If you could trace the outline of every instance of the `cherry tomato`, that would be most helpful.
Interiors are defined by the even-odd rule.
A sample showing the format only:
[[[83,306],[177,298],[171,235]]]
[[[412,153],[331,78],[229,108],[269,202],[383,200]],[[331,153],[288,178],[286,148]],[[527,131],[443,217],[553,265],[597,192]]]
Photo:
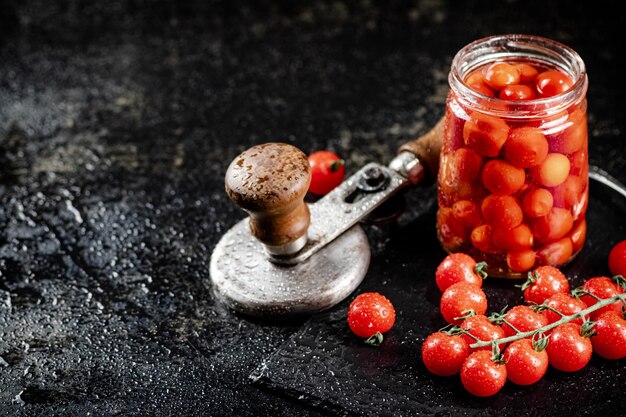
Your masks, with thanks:
[[[363,293],[356,297],[350,305],[347,320],[350,328],[355,335],[364,338],[370,337],[378,332],[384,333],[391,329],[395,321],[395,309],[389,300],[381,294],[373,292]]]
[[[574,175],[584,177],[586,177],[588,170],[588,158],[586,148],[572,154],[568,155],[568,157],[570,160],[570,175]]]
[[[548,356],[550,365],[556,369],[565,372],[574,372],[579,370],[586,366],[590,360],[592,355],[592,344],[589,338],[581,336],[580,331],[580,326],[571,322],[560,325],[552,331],[548,345],[546,349]]]
[[[500,249],[495,246],[492,239],[493,228],[487,224],[483,224],[473,229],[470,236],[471,241],[474,247],[485,253],[490,253],[495,254],[500,252]]]
[[[464,82],[468,85],[475,84],[475,83],[484,84],[484,75],[482,70],[481,69],[477,69],[470,73]]]
[[[535,79],[535,87],[540,97],[551,97],[562,93],[571,88],[573,84],[571,79],[565,73],[558,71],[551,70],[539,73]]]
[[[473,83],[468,85],[471,89],[484,95],[488,97],[495,97],[495,93],[485,84],[481,82],[482,83]]]
[[[445,320],[449,323],[461,323],[463,319],[459,319],[469,311],[473,311],[477,314],[484,314],[487,309],[487,299],[485,293],[476,285],[465,282],[459,282],[452,285],[445,290],[440,301],[440,310]]]
[[[549,153],[542,163],[532,169],[532,174],[536,182],[547,187],[554,187],[564,182],[568,177],[570,169],[570,164],[569,160],[565,155],[558,153]]]
[[[525,173],[524,169],[518,168],[504,161],[495,159],[488,162],[485,165],[482,172],[482,182],[487,189],[494,194],[499,195],[507,195],[512,194],[519,190],[524,185],[525,179]]]
[[[540,217],[548,215],[553,206],[553,197],[551,192],[543,188],[535,188],[525,193],[522,202],[524,214],[529,217]]]
[[[543,350],[538,351],[534,348],[531,340],[527,339],[514,341],[504,352],[503,358],[506,362],[507,376],[510,381],[518,385],[530,385],[536,383],[544,376],[547,371],[549,363],[547,351]]]
[[[476,338],[481,341],[489,341],[504,338],[505,334],[502,328],[490,322],[486,316],[482,315],[475,315],[465,319],[461,325],[461,328],[467,331]],[[476,342],[471,336],[464,334],[463,337],[468,344],[470,345]],[[471,352],[478,350],[486,350],[491,351],[491,346],[486,346],[481,348],[470,348]],[[501,350],[504,345],[500,345]]]
[[[582,182],[580,178],[575,176],[569,176],[562,184],[552,189],[553,195],[554,206],[569,209],[580,201],[583,188]]]
[[[525,301],[530,304],[541,304],[555,294],[560,293],[565,295],[569,294],[569,283],[565,275],[558,269],[552,266],[545,265],[537,268],[529,274],[528,280],[522,286]]]
[[[608,311],[598,316],[594,328],[596,335],[591,338],[593,349],[597,354],[606,359],[621,359],[626,357],[626,320],[623,319],[622,315],[612,311]]]
[[[569,296],[568,294],[559,293],[555,293],[546,300],[546,305],[558,311],[564,315],[569,316],[577,313],[587,308],[586,304],[580,300]],[[550,310],[544,310],[542,313],[546,318],[549,324],[553,323],[561,319],[560,315]],[[570,323],[575,323],[582,326],[583,320],[582,318],[578,318]]]
[[[543,315],[532,310],[529,306],[519,305],[510,309],[505,315],[505,320],[522,333],[536,330],[547,325],[549,321]],[[507,337],[515,335],[517,332],[506,323],[503,323],[502,327]]]
[[[499,94],[499,98],[505,100],[530,100],[535,98],[535,91],[530,87],[526,85],[520,84],[514,85],[508,85],[501,90]]]
[[[478,206],[473,202],[469,200],[459,200],[453,204],[452,209],[453,214],[463,225],[466,228],[472,229],[480,224],[482,220]]]
[[[534,250],[529,249],[525,250],[507,253],[506,261],[508,266],[512,271],[519,272],[524,272],[529,270],[535,265],[536,261],[536,254]]]
[[[500,227],[509,229],[521,224],[523,217],[522,209],[514,197],[507,195],[503,196],[489,195],[483,201],[481,205],[482,218],[489,224],[495,227]]]
[[[533,66],[525,63],[515,65],[518,70],[520,74],[520,82],[526,84],[532,82],[539,73],[537,69]]]
[[[610,298],[620,294],[624,291],[608,277],[601,276],[588,279],[582,286],[581,289],[590,293],[602,299]],[[595,311],[590,314],[591,318],[594,319],[601,314],[608,311],[614,311],[617,313],[621,314],[623,303],[617,300],[616,302]],[[597,300],[593,297],[589,295],[583,295],[579,298],[588,308],[597,303]]]
[[[529,249],[533,243],[533,236],[530,228],[526,224],[521,224],[511,229],[498,228],[494,229],[492,236],[492,240],[495,246],[506,251],[520,251]]]
[[[506,368],[504,364],[493,361],[491,357],[491,352],[482,350],[472,353],[465,361],[461,369],[461,381],[466,390],[472,394],[479,397],[485,397],[493,395],[500,391],[506,382],[507,374]]]
[[[311,169],[311,182],[309,187],[309,191],[314,194],[320,195],[324,195],[328,193],[342,182],[344,178],[345,170],[344,161],[334,153],[326,151],[318,151],[311,154],[308,158]]]
[[[554,242],[566,236],[573,226],[573,218],[571,212],[566,209],[553,207],[546,216],[534,218],[532,221],[532,231],[537,239],[542,242]]]
[[[480,155],[493,157],[498,155],[508,136],[509,128],[507,124],[501,119],[494,116],[490,116],[477,112],[470,113],[470,115],[463,128],[463,137],[466,145],[473,149]]]
[[[448,250],[456,250],[463,244],[467,236],[467,231],[463,224],[454,214],[453,209],[442,207],[438,210],[437,217],[437,226],[438,236],[444,247]]]
[[[452,285],[461,282],[466,282],[482,288],[482,280],[486,277],[485,264],[477,265],[476,261],[470,256],[463,253],[455,253],[447,256],[439,265],[435,274],[437,286],[442,292]]]
[[[608,261],[610,270],[613,275],[619,275],[626,276],[626,240],[624,240],[615,245],[610,252]]]
[[[509,85],[520,83],[520,72],[516,66],[503,62],[497,62],[492,64],[486,69],[484,79],[485,83],[494,90],[500,90]]]
[[[427,369],[433,374],[441,376],[450,376],[459,372],[464,362],[471,352],[468,345],[462,337],[457,335],[452,336],[442,332],[430,334],[422,346],[422,360]]]
[[[572,250],[574,254],[581,250],[585,242],[586,234],[586,222],[584,219],[574,225],[569,235],[569,237],[572,243]]]
[[[569,126],[559,135],[555,135],[555,139],[550,141],[550,151],[566,154],[571,154],[580,150],[587,141],[587,137],[588,133],[587,128],[587,122],[586,111],[578,109],[568,115],[567,123]]]
[[[571,240],[566,237],[562,239],[544,246],[537,250],[537,259],[540,264],[556,266],[566,263],[571,257],[573,253],[573,246]]]
[[[442,154],[439,175],[439,185],[445,194],[452,196],[453,200],[470,198],[476,194],[475,185],[479,178],[483,163],[482,157],[472,150],[467,148],[459,148],[451,154]]]
[[[522,128],[511,129],[507,140],[504,146],[504,155],[506,159],[519,168],[526,168],[536,166],[542,163],[548,154],[549,146],[548,141],[538,128],[530,127],[520,127]]]

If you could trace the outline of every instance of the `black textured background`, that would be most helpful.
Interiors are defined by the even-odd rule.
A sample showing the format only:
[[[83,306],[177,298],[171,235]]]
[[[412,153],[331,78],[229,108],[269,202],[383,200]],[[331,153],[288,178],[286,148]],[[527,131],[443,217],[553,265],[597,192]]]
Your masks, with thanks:
[[[250,145],[273,139],[294,143],[306,152],[330,147],[347,159],[350,172],[368,160],[389,161],[399,144],[423,132],[441,116],[447,87],[446,77],[452,55],[466,43],[489,34],[521,32],[548,36],[574,47],[589,65],[590,159],[626,182],[622,30],[626,20],[609,2],[510,1],[506,2],[416,2],[330,1],[318,2],[84,1],[0,0],[0,415],[315,415],[328,412],[391,412],[381,397],[357,407],[347,403],[351,395],[329,395],[323,405],[285,379],[263,377],[272,392],[257,388],[247,377],[258,366],[283,361],[279,353],[267,359],[286,340],[285,353],[314,328],[345,344],[344,356],[359,348],[340,325],[345,305],[311,320],[290,340],[301,323],[277,324],[249,321],[218,306],[205,286],[210,252],[223,232],[243,216],[223,194],[223,174],[232,157]],[[393,292],[415,279],[414,291],[427,287],[430,303],[437,304],[430,270],[416,269],[425,259],[442,255],[434,244],[421,254],[419,239],[433,240],[434,212],[432,188],[411,193],[409,210],[400,227],[369,228],[375,257],[364,288]],[[570,377],[554,375],[549,382],[560,384],[551,414],[623,412],[623,403],[608,400],[592,387],[606,384],[612,370],[623,378],[623,364],[595,362],[593,370]],[[383,349],[356,354],[352,359],[370,379],[376,379],[398,354],[403,358],[419,346],[415,339],[428,330],[408,321],[414,310],[407,306],[405,326],[421,330],[391,335]],[[598,260],[625,226],[619,202],[598,191],[597,210],[612,219],[610,233],[588,243],[586,252]],[[411,412],[446,415],[448,400],[436,392],[423,390],[428,408],[413,408]],[[300,372],[298,377],[351,387],[359,384],[336,376]],[[462,414],[503,403],[502,398],[476,405],[463,396]],[[519,402],[534,403],[533,395],[506,388]],[[407,386],[427,378],[416,365],[402,370],[417,373]],[[462,396],[453,381],[434,384]],[[599,402],[597,408],[579,406],[587,399]]]

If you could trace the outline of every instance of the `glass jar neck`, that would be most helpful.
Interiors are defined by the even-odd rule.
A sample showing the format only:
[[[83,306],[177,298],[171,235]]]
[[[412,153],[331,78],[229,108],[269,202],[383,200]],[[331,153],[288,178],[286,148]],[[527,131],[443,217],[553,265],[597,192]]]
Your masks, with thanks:
[[[511,34],[513,35],[501,35],[480,39],[467,45],[457,53],[453,60],[449,77],[450,87],[461,105],[471,109],[511,119],[540,117],[555,114],[582,100],[586,93],[588,83],[584,62],[574,50],[558,42],[537,36]],[[474,70],[486,64],[503,61],[523,61],[562,71],[572,79],[574,85],[568,91],[552,97],[527,100],[505,100],[486,96],[468,87],[463,81]]]

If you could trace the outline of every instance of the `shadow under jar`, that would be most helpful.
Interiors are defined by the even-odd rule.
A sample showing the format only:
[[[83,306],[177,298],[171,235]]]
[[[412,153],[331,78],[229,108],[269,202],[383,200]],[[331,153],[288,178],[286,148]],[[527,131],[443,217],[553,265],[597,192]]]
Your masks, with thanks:
[[[438,179],[438,195],[439,209],[437,219],[438,238],[447,252],[464,252],[489,264],[489,275],[509,278],[523,278],[528,270],[541,265],[564,265],[583,248],[586,232],[585,214],[588,202],[588,165],[587,102],[585,96],[588,83],[584,63],[578,54],[570,48],[552,40],[528,35],[501,35],[478,40],[461,49],[454,58],[449,76],[450,90],[447,101],[443,142]]]

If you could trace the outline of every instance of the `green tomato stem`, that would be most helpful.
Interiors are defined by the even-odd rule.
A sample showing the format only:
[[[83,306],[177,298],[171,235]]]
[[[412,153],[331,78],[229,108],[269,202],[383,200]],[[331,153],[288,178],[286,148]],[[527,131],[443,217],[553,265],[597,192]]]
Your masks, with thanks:
[[[471,344],[469,348],[478,348],[492,345],[493,344],[498,344],[507,343],[522,339],[540,333],[544,333],[561,325],[585,316],[608,305],[618,301],[625,302],[626,300],[626,293],[623,293],[610,298],[604,299],[591,306],[572,315],[564,316],[559,320],[546,326],[540,328],[532,331],[518,333],[515,335],[499,339],[496,339],[488,341],[481,341]]]

